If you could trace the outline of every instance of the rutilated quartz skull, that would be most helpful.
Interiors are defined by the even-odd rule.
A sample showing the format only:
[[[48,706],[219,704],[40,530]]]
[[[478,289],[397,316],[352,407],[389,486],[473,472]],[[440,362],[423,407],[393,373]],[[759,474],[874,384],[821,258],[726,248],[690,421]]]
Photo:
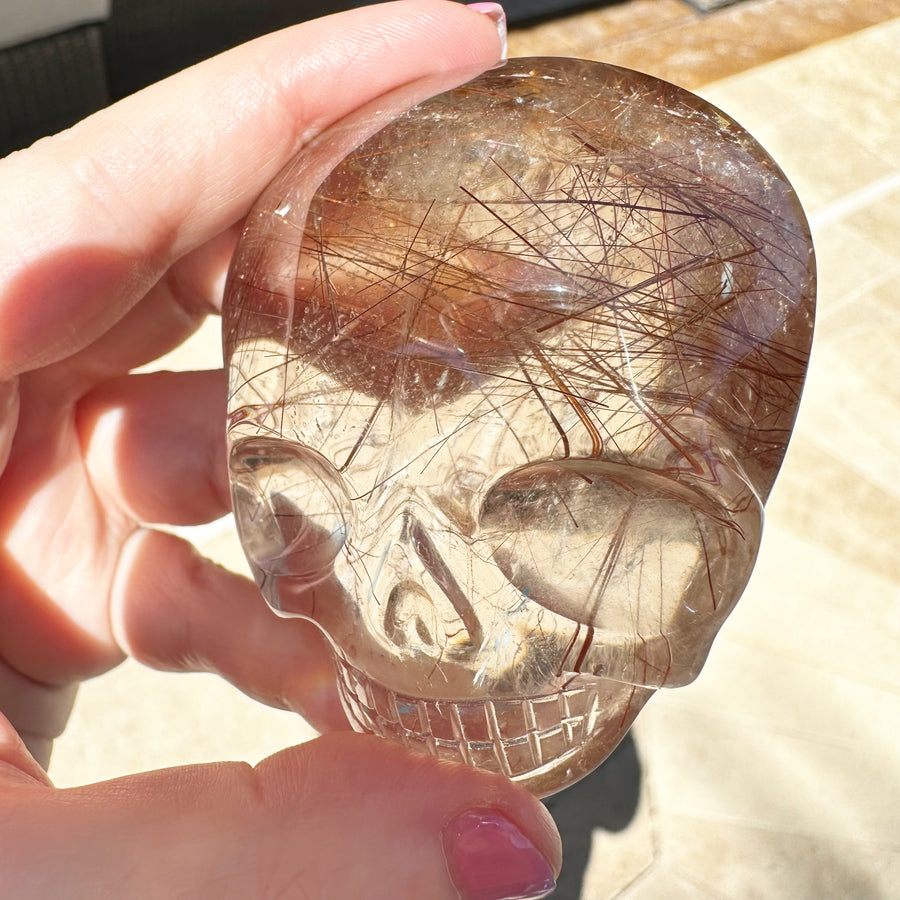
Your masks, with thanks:
[[[225,306],[225,347],[230,370],[229,443],[234,506],[241,540],[264,597],[276,611],[317,621],[333,643],[339,691],[353,725],[436,755],[507,774],[540,795],[554,792],[589,772],[613,749],[656,688],[684,685],[698,674],[715,635],[745,588],[759,548],[763,506],[784,454],[800,396],[812,333],[814,266],[808,226],[790,184],[763,149],[727,116],[684,90],[630,70],[572,59],[519,59],[433,97],[445,85],[421,82],[387,96],[325,132],[280,174],[250,215],[230,273]]]

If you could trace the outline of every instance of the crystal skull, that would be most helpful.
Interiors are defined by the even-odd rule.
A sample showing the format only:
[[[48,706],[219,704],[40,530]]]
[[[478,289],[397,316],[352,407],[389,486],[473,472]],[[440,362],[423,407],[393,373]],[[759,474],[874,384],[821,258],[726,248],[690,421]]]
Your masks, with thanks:
[[[331,127],[296,157],[265,192],[249,217],[229,274],[224,311],[225,348],[230,377],[228,432],[233,501],[241,541],[262,593],[276,612],[315,620],[332,641],[339,689],[352,725],[436,755],[501,772],[543,796],[572,783],[603,761],[657,688],[684,685],[699,674],[713,639],[745,588],[759,548],[763,507],[784,455],[802,389],[812,332],[815,269],[809,230],[797,198],[779,167],[740,126],[698,97],[655,78],[600,63],[566,59],[519,59],[466,82],[461,74],[405,87]]]

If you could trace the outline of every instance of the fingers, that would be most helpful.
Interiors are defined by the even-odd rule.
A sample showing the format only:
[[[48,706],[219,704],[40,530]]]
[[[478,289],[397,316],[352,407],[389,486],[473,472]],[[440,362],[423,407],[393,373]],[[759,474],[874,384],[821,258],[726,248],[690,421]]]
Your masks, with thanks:
[[[0,708],[10,724],[23,739],[31,753],[40,765],[47,766],[53,740],[62,733],[69,718],[77,690],[76,685],[55,686],[36,681],[18,672],[0,658]],[[0,724],[0,744],[3,740],[2,728]]]
[[[19,409],[19,393],[17,379],[6,381],[0,381],[0,472],[6,466],[18,421]]]
[[[267,607],[255,584],[204,559],[189,543],[173,535],[140,530],[123,549],[111,596],[110,613],[113,631],[120,648],[147,665],[168,670],[217,672],[252,697],[274,706],[298,711],[318,730],[348,728],[336,689],[334,662],[330,645],[316,626],[301,620],[279,618]]]
[[[77,424],[88,473],[95,489],[103,499],[136,521],[186,525],[210,521],[226,513],[230,508],[224,432],[226,413],[226,387],[224,371],[219,370],[196,372],[164,372],[125,376],[102,384],[79,403]]]
[[[327,736],[266,759],[254,770],[239,764],[219,764],[161,771],[63,792],[54,797],[29,792],[30,804],[15,804],[16,827],[0,826],[0,850],[6,890],[18,900],[63,896],[71,900],[102,896],[127,897],[131,900],[178,897],[215,898],[219,900],[307,900],[313,896],[335,900],[493,900],[543,896],[560,864],[559,842],[548,814],[532,796],[500,777],[414,755],[377,738],[345,734]]]
[[[0,712],[0,797],[2,797],[2,784],[50,786],[50,782],[47,774],[29,750],[24,740],[6,717]],[[48,758],[51,741],[46,738],[35,739],[40,751],[46,750]],[[2,853],[0,853],[0,869],[2,869]]]
[[[74,381],[73,375],[92,384],[122,374],[156,359],[183,343],[203,322],[206,317],[220,308],[226,271],[241,229],[236,224],[178,260],[136,305],[92,344],[64,361],[66,379]]]
[[[89,344],[123,316],[176,259],[220,233],[244,215],[254,199],[303,142],[346,113],[389,90],[426,74],[465,66],[480,70],[498,61],[501,51],[499,36],[491,19],[457,4],[435,0],[402,0],[338,14],[271,34],[202,63],[99,112],[68,132],[0,161],[0,229],[8,236],[0,250],[0,270],[9,286],[0,296],[0,378],[53,362]]]

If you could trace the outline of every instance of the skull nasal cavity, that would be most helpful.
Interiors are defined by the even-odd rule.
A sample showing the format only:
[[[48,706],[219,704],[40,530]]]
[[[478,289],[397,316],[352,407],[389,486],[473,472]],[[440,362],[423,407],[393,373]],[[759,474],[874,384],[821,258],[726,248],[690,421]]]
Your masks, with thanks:
[[[480,645],[483,639],[483,630],[470,599],[461,587],[437,549],[428,533],[418,520],[410,515],[406,521],[405,533],[417,556],[429,574],[449,601],[462,621],[469,635],[470,643],[476,646]]]

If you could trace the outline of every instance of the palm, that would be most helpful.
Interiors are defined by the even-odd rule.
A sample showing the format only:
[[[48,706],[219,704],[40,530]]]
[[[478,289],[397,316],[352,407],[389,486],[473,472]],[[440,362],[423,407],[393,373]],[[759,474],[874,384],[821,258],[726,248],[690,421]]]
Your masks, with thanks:
[[[0,617],[5,622],[0,637],[0,678],[14,682],[15,704],[5,710],[42,758],[65,723],[74,683],[115,666],[124,655],[111,626],[116,579],[130,576],[121,565],[125,543],[140,531],[139,519],[184,521],[184,510],[198,521],[224,513],[225,496],[201,497],[211,479],[193,477],[191,490],[179,492],[185,503],[170,516],[164,507],[154,509],[151,499],[172,488],[167,479],[179,480],[185,472],[165,466],[167,453],[152,445],[135,454],[126,452],[130,441],[138,446],[153,407],[147,383],[165,376],[126,376],[128,368],[180,341],[200,318],[186,313],[164,281],[128,312],[83,347],[73,346],[71,355],[25,373],[5,385],[7,413],[0,427],[10,452],[0,478],[0,535],[5,549],[0,561]],[[179,376],[181,388],[209,409],[209,393],[222,381],[217,373],[190,373]],[[166,305],[172,312],[150,348],[139,345],[147,315],[164,322]],[[172,389],[159,394],[160,415],[171,413]],[[194,447],[200,465],[207,464],[206,447]],[[147,455],[163,457],[155,470],[147,466]],[[173,426],[185,431],[183,416]],[[117,592],[129,601],[127,586]],[[190,266],[191,255],[180,266]]]
[[[5,602],[16,606],[17,616],[6,615],[3,654],[7,662],[35,681],[57,683],[83,679],[113,666],[122,656],[110,632],[108,603],[119,550],[136,523],[116,505],[114,497],[101,495],[93,483],[82,453],[79,414],[85,406],[83,389],[74,397],[67,390],[46,391],[47,384],[64,380],[66,373],[64,363],[20,378],[20,416],[11,455],[0,481],[0,507],[3,511],[2,532],[8,549],[4,560]]]

